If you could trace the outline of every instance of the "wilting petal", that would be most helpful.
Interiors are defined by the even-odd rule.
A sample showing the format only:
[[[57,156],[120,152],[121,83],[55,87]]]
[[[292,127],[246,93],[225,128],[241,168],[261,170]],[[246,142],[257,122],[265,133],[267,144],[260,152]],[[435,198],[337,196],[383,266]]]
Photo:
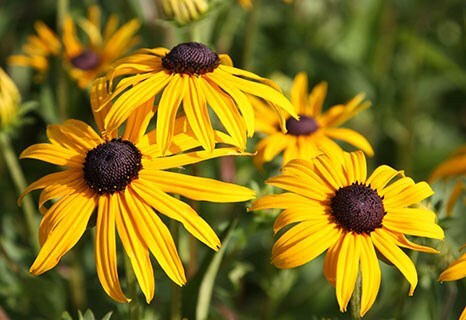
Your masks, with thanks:
[[[117,213],[117,209],[114,204],[110,206],[109,196],[106,195],[99,197],[99,200],[96,227],[95,254],[97,274],[105,292],[118,302],[128,302],[130,301],[121,290],[117,267],[115,221],[115,216]]]

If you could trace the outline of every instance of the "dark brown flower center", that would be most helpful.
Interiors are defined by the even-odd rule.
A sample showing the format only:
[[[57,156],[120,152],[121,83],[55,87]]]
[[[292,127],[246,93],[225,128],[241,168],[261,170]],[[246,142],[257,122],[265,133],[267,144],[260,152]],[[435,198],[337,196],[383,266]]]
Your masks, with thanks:
[[[173,72],[177,73],[193,75],[201,75],[215,70],[220,63],[218,55],[205,45],[195,42],[189,42],[180,44],[171,49],[169,53],[162,59],[162,64],[164,68]]]
[[[304,135],[309,135],[316,131],[318,129],[318,125],[314,118],[302,115],[300,115],[300,120],[297,120],[291,117],[287,119],[286,123],[286,127],[288,131],[289,134],[297,136]]]
[[[352,183],[354,184],[344,187],[343,187],[336,191],[335,195],[331,200],[330,206],[332,215],[335,217],[337,223],[348,231],[353,231],[357,233],[369,233],[382,226],[382,222],[383,218],[386,213],[382,201],[383,197],[380,197],[376,191],[361,183]]]
[[[109,193],[111,194],[115,192],[124,190],[127,185],[134,179],[138,178],[138,174],[142,167],[141,161],[142,155],[136,146],[130,141],[119,139],[112,139],[112,140],[101,144],[88,152],[85,159],[83,168],[84,172],[84,178],[89,187],[100,194]]]
[[[100,58],[99,57],[94,51],[90,50],[87,50],[74,57],[70,60],[71,64],[75,67],[82,70],[87,71],[94,69],[99,66],[100,62]]]

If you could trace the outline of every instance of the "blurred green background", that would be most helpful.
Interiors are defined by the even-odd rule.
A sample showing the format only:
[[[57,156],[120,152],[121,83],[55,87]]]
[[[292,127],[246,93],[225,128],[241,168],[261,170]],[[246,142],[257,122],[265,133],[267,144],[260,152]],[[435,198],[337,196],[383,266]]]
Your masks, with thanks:
[[[346,125],[364,134],[374,147],[376,156],[368,161],[371,169],[383,163],[402,170],[417,181],[427,179],[433,168],[448,157],[453,150],[466,142],[466,3],[461,0],[432,1],[383,0],[295,0],[291,5],[278,0],[257,0],[252,10],[246,10],[233,1],[209,1],[210,9],[199,21],[181,27],[165,18],[157,0],[91,1],[0,0],[0,66],[11,74],[21,91],[23,101],[36,101],[36,108],[28,114],[28,120],[12,137],[17,155],[28,145],[44,140],[46,124],[62,121],[56,115],[59,64],[53,65],[44,82],[36,82],[35,72],[26,68],[6,66],[6,57],[19,52],[28,35],[34,33],[33,22],[40,19],[54,29],[57,25],[58,3],[67,4],[70,14],[85,16],[88,5],[99,4],[105,16],[115,13],[124,21],[137,17],[142,22],[140,47],[170,47],[193,36],[221,53],[229,53],[235,65],[276,80],[287,93],[296,72],[307,71],[310,87],[325,79],[330,84],[325,107],[346,101],[363,90],[373,106],[358,115]],[[273,240],[272,234],[273,212],[246,213],[244,204],[238,206],[200,203],[199,211],[220,235],[233,212],[240,212],[239,224],[230,234],[227,249],[220,264],[209,315],[213,319],[348,319],[350,314],[339,312],[333,287],[323,277],[323,256],[295,270],[279,270],[269,263]],[[16,204],[17,194],[2,158],[0,162],[1,179],[0,186],[0,319],[59,319],[66,310],[74,320],[78,318],[78,311],[92,310],[97,319],[112,311],[111,319],[127,319],[129,306],[112,302],[102,289],[95,273],[92,231],[87,232],[83,238],[55,269],[39,277],[32,277],[27,272],[35,256],[28,242],[22,211]],[[466,216],[461,201],[455,207],[451,218],[446,217],[444,205],[454,183],[447,181],[434,184],[436,193],[429,204],[438,212],[441,226],[447,231],[444,243],[416,240],[420,243],[431,245],[442,251],[439,256],[410,252],[419,272],[419,284],[413,297],[407,297],[408,285],[396,269],[381,262],[383,283],[376,301],[365,319],[456,319],[466,304],[466,281],[439,284],[436,279],[442,270],[459,254],[457,250],[466,240]],[[147,306],[139,294],[140,319],[169,319],[172,284],[156,266],[156,298]],[[249,158],[235,159],[237,183],[257,189],[259,196],[270,191],[263,181],[278,172],[278,164],[271,164],[266,173],[258,173]],[[91,121],[88,92],[80,90],[67,78],[69,117]],[[203,270],[202,263],[211,259],[214,255],[198,242],[197,261],[188,263],[190,244],[186,231],[180,230],[180,253],[186,264],[194,265],[194,270]],[[183,315],[192,315],[199,284],[195,275],[183,290]],[[34,161],[21,161],[29,184],[54,168]],[[200,176],[219,177],[220,161],[211,161],[199,167]],[[249,143],[253,150],[255,140]],[[119,265],[123,270],[123,259]]]

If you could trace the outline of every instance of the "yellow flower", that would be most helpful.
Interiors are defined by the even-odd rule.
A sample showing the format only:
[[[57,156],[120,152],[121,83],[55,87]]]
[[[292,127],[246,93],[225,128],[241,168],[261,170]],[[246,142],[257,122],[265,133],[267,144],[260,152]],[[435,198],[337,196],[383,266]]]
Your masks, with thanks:
[[[247,188],[228,183],[167,171],[171,169],[217,157],[241,154],[232,148],[213,149],[210,153],[203,151],[184,152],[199,146],[198,141],[194,139],[192,131],[185,131],[185,119],[179,117],[174,126],[174,136],[166,156],[162,156],[160,147],[154,140],[156,134],[153,130],[144,135],[152,115],[152,99],[134,112],[129,118],[122,136],[118,136],[117,131],[105,132],[100,136],[86,123],[76,120],[67,120],[63,125],[52,125],[47,128],[47,135],[50,142],[33,145],[24,150],[20,157],[36,159],[64,167],[63,171],[46,175],[28,186],[20,197],[19,203],[27,193],[37,189],[42,189],[39,200],[39,207],[43,215],[39,232],[41,249],[30,270],[35,276],[41,274],[56,266],[62,256],[74,246],[84,233],[92,215],[96,215],[95,253],[97,274],[106,293],[119,302],[129,301],[120,288],[117,269],[116,248],[117,233],[129,258],[140,286],[148,303],[154,297],[154,277],[149,252],[153,254],[163,270],[176,284],[183,285],[186,281],[183,267],[170,232],[160,218],[160,214],[181,222],[188,232],[214,250],[218,250],[221,244],[213,229],[189,205],[168,194],[178,194],[191,199],[218,202],[234,202],[245,201],[254,197],[254,192]],[[94,86],[91,99],[94,111],[100,105],[102,86]],[[108,108],[104,108],[95,116],[99,129],[103,132],[103,122]],[[216,132],[219,141],[228,142],[228,137]],[[48,209],[45,204],[52,199],[57,199]]]
[[[103,33],[101,30],[101,12],[98,6],[91,6],[88,11],[88,19],[79,19],[77,22],[87,37],[87,41],[83,42],[79,39],[76,27],[76,23],[70,16],[65,19],[63,32],[64,58],[69,70],[70,76],[77,81],[78,85],[83,88],[87,87],[93,80],[107,71],[112,63],[127,53],[139,40],[135,35],[139,28],[140,24],[136,19],[129,21],[118,29],[118,19],[115,15],[111,15],[106,23]]]
[[[48,58],[51,56],[59,56],[61,51],[61,44],[57,35],[46,25],[40,21],[35,21],[34,28],[36,29],[37,35],[29,35],[27,41],[23,46],[24,54],[17,55],[13,55],[8,58],[8,63],[14,65],[31,67],[39,71],[41,77],[48,69],[49,65]]]
[[[181,43],[170,50],[164,48],[144,49],[119,61],[107,75],[107,79],[111,80],[115,77],[128,76],[119,82],[110,99],[116,99],[105,121],[105,127],[109,130],[116,128],[139,106],[150,99],[160,95],[160,100],[156,109],[157,115],[157,142],[164,154],[171,142],[175,120],[181,103],[190,126],[204,149],[212,151],[215,143],[212,125],[207,104],[217,116],[226,131],[232,138],[240,149],[244,149],[246,144],[246,134],[251,137],[254,132],[254,111],[246,93],[265,99],[275,109],[282,109],[296,117],[291,104],[281,93],[277,86],[271,81],[244,70],[232,67],[230,57],[224,54],[218,55],[200,42]],[[284,127],[284,117],[281,122]]]
[[[345,311],[352,294],[358,274],[360,269],[362,280],[361,317],[365,314],[373,304],[379,290],[381,275],[376,250],[400,270],[410,284],[409,296],[412,295],[417,284],[417,273],[413,263],[400,247],[426,252],[439,253],[434,249],[416,244],[408,240],[404,234],[439,239],[444,239],[443,230],[435,223],[436,217],[435,213],[424,208],[410,206],[432,195],[432,190],[426,182],[415,183],[412,179],[404,176],[402,171],[395,170],[388,166],[379,166],[368,178],[366,171],[366,159],[362,151],[332,155],[323,154],[315,158],[312,162],[300,159],[293,160],[283,167],[283,174],[268,180],[268,184],[290,191],[276,195],[267,195],[255,201],[250,209],[255,210],[270,208],[284,209],[277,218],[273,227],[274,234],[285,230],[275,243],[272,250],[272,263],[279,268],[293,268],[309,262],[327,250],[324,265],[324,273],[327,279],[336,289],[336,295],[341,311]],[[390,183],[397,175],[399,179]]]
[[[15,84],[5,71],[0,67],[0,127],[2,130],[6,128],[16,120],[18,112],[18,108],[20,103],[21,98],[18,90]]]
[[[322,108],[328,85],[324,82],[319,83],[308,96],[308,82],[306,73],[300,73],[295,77],[291,92],[291,100],[295,111],[300,117],[299,121],[290,117],[286,121],[287,134],[280,131],[278,123],[269,110],[259,101],[254,100],[256,119],[256,131],[268,135],[257,143],[257,154],[254,159],[256,166],[261,167],[264,163],[272,160],[283,150],[283,165],[293,159],[311,159],[324,151],[331,153],[341,153],[341,148],[332,139],[337,139],[348,143],[362,150],[369,156],[373,156],[373,149],[365,137],[351,129],[338,127],[359,112],[369,107],[370,102],[363,102],[364,94],[359,94],[345,104],[335,105],[322,114]]]
[[[178,23],[183,24],[199,19],[200,16],[208,10],[208,4],[206,0],[162,0],[162,4],[166,15],[170,18],[174,18]]]
[[[466,178],[466,144],[465,146],[460,147],[454,151],[453,155],[435,168],[430,177],[429,180],[432,183],[441,179],[456,179],[455,186],[454,184],[453,190],[449,199],[447,202],[446,209],[448,215],[450,215],[455,204],[458,198],[461,194],[465,192],[466,188],[465,180]],[[465,197],[462,201],[466,201]]]
[[[448,268],[441,273],[438,279],[438,281],[453,281],[466,277],[466,253],[465,253],[455,261],[448,266]],[[465,307],[459,318],[459,320],[466,320],[466,307]],[[466,247],[464,244],[463,248]]]

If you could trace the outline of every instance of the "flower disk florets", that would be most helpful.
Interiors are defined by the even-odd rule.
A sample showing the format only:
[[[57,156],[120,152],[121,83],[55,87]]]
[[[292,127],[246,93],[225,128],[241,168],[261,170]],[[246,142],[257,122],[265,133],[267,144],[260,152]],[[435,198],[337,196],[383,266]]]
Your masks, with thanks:
[[[201,75],[209,72],[213,72],[218,66],[220,62],[218,55],[205,45],[195,42],[189,42],[180,44],[171,49],[169,53],[162,59],[162,66],[166,69],[176,73],[194,75]]]
[[[75,67],[82,70],[87,71],[94,69],[99,66],[100,62],[100,58],[99,57],[94,51],[90,50],[86,50],[80,54],[70,59],[71,64]]]
[[[127,185],[134,179],[138,178],[138,174],[142,167],[141,161],[142,155],[136,146],[130,141],[119,139],[113,139],[99,145],[87,153],[84,163],[84,178],[89,187],[100,194],[111,193],[124,190]]]
[[[377,192],[364,184],[354,183],[353,184],[339,189],[336,191],[335,195],[331,200],[330,206],[332,215],[335,217],[337,223],[348,231],[353,231],[357,233],[369,233],[382,226],[382,222],[385,212],[382,200],[383,198],[379,196]]]
[[[318,125],[314,118],[305,116],[304,115],[300,115],[300,120],[297,120],[291,117],[287,119],[286,123],[286,127],[288,131],[289,134],[296,136],[305,135],[309,135],[316,131],[318,129]]]

